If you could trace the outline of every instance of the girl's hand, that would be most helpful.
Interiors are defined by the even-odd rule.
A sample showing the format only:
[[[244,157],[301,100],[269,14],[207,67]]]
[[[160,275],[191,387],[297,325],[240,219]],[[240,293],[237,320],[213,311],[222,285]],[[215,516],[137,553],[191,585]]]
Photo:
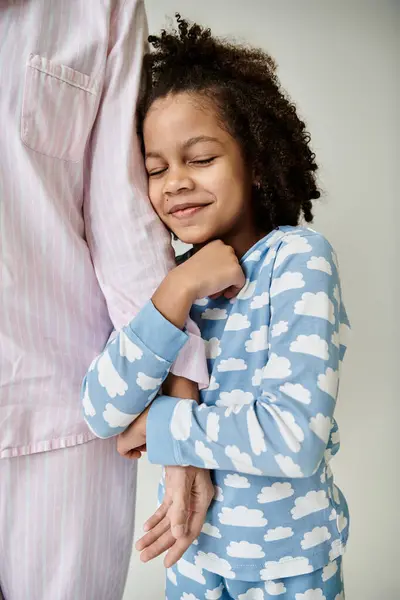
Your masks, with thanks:
[[[205,245],[199,250],[189,259],[175,270],[179,273],[185,283],[183,285],[189,286],[195,297],[194,299],[217,295],[223,293],[228,294],[230,298],[233,297],[241,290],[245,283],[245,276],[233,249],[220,240],[215,240]]]
[[[182,329],[187,319],[190,310],[195,300],[207,296],[216,296],[222,293],[228,298],[233,298],[241,290],[245,283],[245,276],[233,249],[219,240],[215,240],[202,248],[192,257],[169,273],[152,297],[152,301],[157,310],[168,320],[177,327]]]
[[[126,458],[133,459],[137,459],[141,457],[142,452],[146,450],[146,428],[147,418],[150,407],[149,405],[125,431],[118,436],[117,441],[117,451]]]

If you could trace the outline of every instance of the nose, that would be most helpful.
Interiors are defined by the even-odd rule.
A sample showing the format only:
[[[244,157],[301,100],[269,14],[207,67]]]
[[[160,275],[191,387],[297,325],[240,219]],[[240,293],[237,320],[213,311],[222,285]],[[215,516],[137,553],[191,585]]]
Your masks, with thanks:
[[[164,193],[167,197],[178,194],[183,191],[192,190],[194,189],[194,183],[184,166],[170,167],[165,180],[164,187]]]

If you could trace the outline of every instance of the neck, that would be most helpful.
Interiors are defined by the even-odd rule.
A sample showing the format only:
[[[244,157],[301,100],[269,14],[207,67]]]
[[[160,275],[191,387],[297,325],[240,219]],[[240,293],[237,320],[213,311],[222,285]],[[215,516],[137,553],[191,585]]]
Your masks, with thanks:
[[[251,247],[263,237],[268,232],[262,232],[258,230],[253,226],[234,232],[222,237],[222,241],[234,249],[237,257],[241,259]]]

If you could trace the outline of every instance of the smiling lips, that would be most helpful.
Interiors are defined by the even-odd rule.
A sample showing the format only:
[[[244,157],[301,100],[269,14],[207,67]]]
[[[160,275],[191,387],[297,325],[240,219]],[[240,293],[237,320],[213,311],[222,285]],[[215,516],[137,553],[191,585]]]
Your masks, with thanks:
[[[205,204],[181,203],[183,204],[178,204],[172,208],[169,212],[172,216],[178,219],[182,219],[190,217],[196,214],[209,205],[209,203]]]

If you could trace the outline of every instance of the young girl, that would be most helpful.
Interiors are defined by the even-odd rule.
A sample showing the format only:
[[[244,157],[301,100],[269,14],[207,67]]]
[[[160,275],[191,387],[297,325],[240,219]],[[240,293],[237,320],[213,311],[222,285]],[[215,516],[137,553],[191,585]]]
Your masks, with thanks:
[[[342,299],[335,253],[322,235],[298,225],[300,220],[312,221],[312,200],[319,197],[315,181],[316,165],[305,126],[278,84],[273,60],[262,51],[217,40],[209,31],[178,18],[178,30],[150,38],[154,48],[144,65],[150,81],[139,113],[151,202],[164,224],[180,239],[195,246],[195,253],[168,275],[145,308],[94,363],[85,380],[83,401],[88,424],[102,438],[121,432],[136,419],[130,431],[131,449],[146,443],[150,462],[162,465],[191,465],[211,470],[217,492],[199,538],[167,575],[167,600],[225,599],[256,600],[277,596],[292,600],[342,600],[344,596],[341,563],[348,535],[348,511],[344,496],[334,484],[329,462],[339,447],[338,428],[333,416],[337,396],[339,367],[345,352],[344,337],[348,322]],[[187,338],[182,329],[189,313],[201,330],[207,349],[211,385],[200,393],[200,402],[157,394],[175,357]]]

